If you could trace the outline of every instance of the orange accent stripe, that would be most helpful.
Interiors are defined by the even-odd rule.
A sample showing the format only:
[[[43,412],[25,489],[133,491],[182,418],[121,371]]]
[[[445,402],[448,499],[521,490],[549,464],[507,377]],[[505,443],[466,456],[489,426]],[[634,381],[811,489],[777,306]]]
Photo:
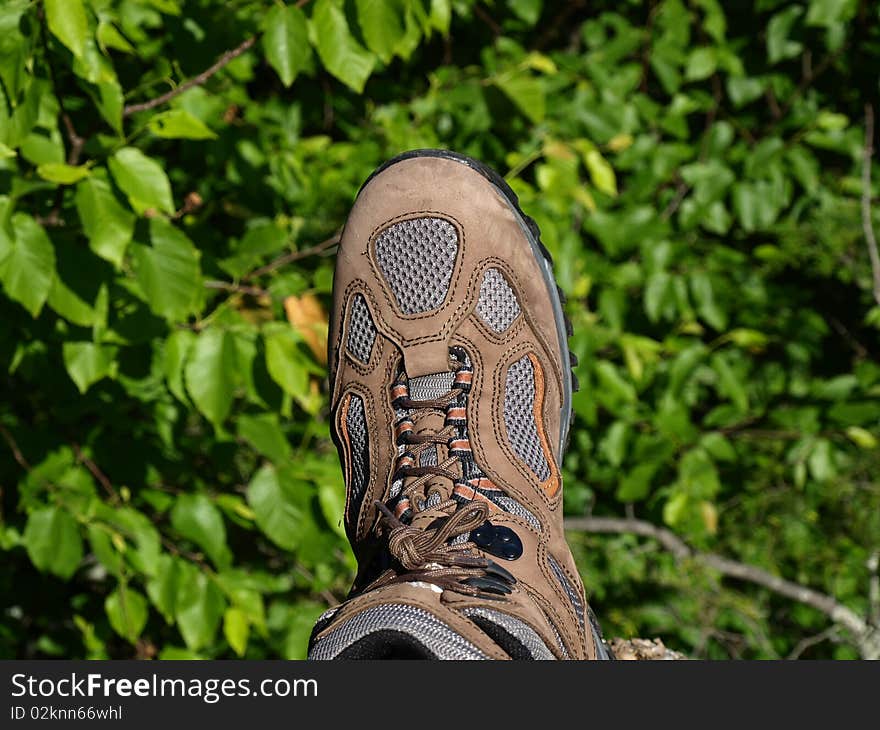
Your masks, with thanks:
[[[455,383],[464,384],[471,384],[473,375],[472,371],[465,370],[461,370],[456,373],[454,380]]]
[[[479,477],[468,480],[468,484],[476,488],[477,488],[489,491],[502,491],[492,481],[484,477]]]
[[[550,468],[550,476],[540,484],[546,495],[550,498],[554,497],[561,487],[561,480],[555,458],[550,448],[543,420],[543,405],[546,387],[543,370],[537,357],[534,353],[527,353],[533,366],[535,383],[535,393],[533,413],[537,431],[545,457]]]
[[[453,494],[468,500],[478,500],[487,503],[493,511],[498,511],[499,508],[489,499],[472,488],[463,484],[457,484],[453,490]]]
[[[456,406],[451,408],[447,411],[447,420],[466,420],[467,416],[465,407]]]
[[[410,505],[410,500],[406,498],[402,498],[397,504],[394,511],[396,517],[399,518],[409,509]]]
[[[408,393],[408,387],[404,384],[397,384],[393,385],[391,390],[392,400],[396,400],[397,398],[406,396]]]
[[[468,439],[455,439],[450,442],[449,446],[450,450],[461,451],[471,451],[470,443]]]

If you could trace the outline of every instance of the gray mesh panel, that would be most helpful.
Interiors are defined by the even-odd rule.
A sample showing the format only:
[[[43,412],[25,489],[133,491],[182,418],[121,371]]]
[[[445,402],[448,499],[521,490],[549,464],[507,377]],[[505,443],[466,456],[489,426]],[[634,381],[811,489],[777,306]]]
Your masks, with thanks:
[[[481,286],[477,306],[477,312],[490,328],[499,333],[509,328],[520,312],[520,307],[513,291],[502,273],[497,269],[492,268],[485,272]]]
[[[361,294],[357,294],[352,301],[349,318],[347,349],[350,355],[364,363],[369,362],[376,337],[376,330],[364,298]]]
[[[515,453],[535,474],[542,482],[550,477],[550,468],[540,441],[534,415],[534,405],[536,396],[534,367],[528,356],[524,356],[510,366],[507,372],[504,407],[504,417],[508,438]]]
[[[438,308],[446,298],[458,249],[458,235],[453,225],[441,218],[424,217],[393,224],[379,235],[375,243],[377,262],[403,314],[414,314]]]
[[[480,617],[499,626],[513,636],[523,644],[534,660],[554,660],[555,656],[536,632],[529,626],[523,622],[505,613],[484,608],[478,607],[465,609],[464,613],[469,617]]]
[[[580,626],[582,630],[585,628],[584,609],[584,604],[581,596],[579,592],[570,582],[562,568],[554,558],[548,555],[548,560],[553,572],[572,604]]]
[[[533,513],[511,497],[504,495],[490,497],[498,505],[507,512],[523,519],[533,527],[537,532],[541,532],[541,527],[540,523]]]
[[[359,512],[361,500],[369,478],[369,463],[367,433],[363,399],[356,395],[351,395],[346,420],[346,429],[348,433],[350,442],[351,481],[350,486],[349,515],[353,520]]]
[[[489,658],[476,647],[435,616],[427,611],[414,606],[399,604],[384,604],[368,608],[349,619],[325,636],[314,643],[309,654],[309,660],[330,660],[353,644],[371,633],[388,630],[406,633],[422,644],[440,660],[484,660]]]

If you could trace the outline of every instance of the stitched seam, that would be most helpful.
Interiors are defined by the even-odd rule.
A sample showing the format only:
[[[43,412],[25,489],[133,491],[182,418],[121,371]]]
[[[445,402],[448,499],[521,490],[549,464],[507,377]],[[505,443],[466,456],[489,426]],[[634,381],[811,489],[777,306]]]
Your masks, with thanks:
[[[480,427],[480,421],[478,399],[471,399],[468,405],[468,418],[474,425],[471,445],[476,461],[487,475],[501,488],[531,511],[542,526],[542,531],[546,529],[545,521],[540,517],[541,513],[540,506],[521,490],[510,485],[509,480],[501,479],[489,465],[491,461],[488,457],[482,443],[479,439]],[[478,391],[482,389],[485,370],[481,352],[472,341],[458,331],[452,344],[462,344],[467,348],[473,362],[480,364],[473,368],[474,375],[473,390]],[[493,394],[492,430],[503,451],[506,445],[504,441],[498,437],[498,431],[496,425],[499,419],[494,404],[496,399]],[[504,451],[511,462],[526,479],[529,484],[533,484],[534,476],[530,471],[524,472],[519,467],[516,459],[510,459],[511,453],[509,449]],[[493,382],[494,393],[497,394],[497,382]]]

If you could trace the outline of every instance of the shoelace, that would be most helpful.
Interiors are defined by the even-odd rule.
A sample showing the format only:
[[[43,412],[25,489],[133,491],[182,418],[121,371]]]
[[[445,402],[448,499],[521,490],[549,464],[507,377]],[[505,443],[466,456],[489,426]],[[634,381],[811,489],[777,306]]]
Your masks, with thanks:
[[[464,593],[476,594],[487,590],[494,593],[510,593],[509,585],[516,582],[512,575],[493,561],[473,553],[474,543],[454,540],[473,531],[487,520],[490,509],[488,503],[480,500],[465,501],[443,496],[437,488],[425,487],[435,476],[448,480],[454,489],[461,476],[450,469],[471,449],[467,440],[462,436],[466,418],[466,400],[470,387],[472,372],[461,360],[453,360],[454,375],[452,389],[440,397],[429,399],[410,398],[408,384],[401,379],[392,386],[392,402],[396,409],[406,411],[408,415],[398,420],[395,431],[397,443],[405,449],[398,457],[393,480],[402,482],[401,491],[393,501],[394,510],[377,499],[374,504],[382,515],[376,527],[386,530],[387,550],[405,571],[401,575],[389,570],[369,587],[419,580]],[[416,433],[411,413],[422,409],[445,412],[445,427],[434,433]],[[435,465],[421,465],[422,452],[446,445],[450,456]],[[423,528],[408,524],[416,514],[428,512],[437,517]]]

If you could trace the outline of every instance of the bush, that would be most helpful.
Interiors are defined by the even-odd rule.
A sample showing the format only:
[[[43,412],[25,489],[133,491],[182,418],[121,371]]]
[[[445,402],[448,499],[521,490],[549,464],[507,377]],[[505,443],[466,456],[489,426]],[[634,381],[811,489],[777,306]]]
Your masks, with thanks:
[[[262,2],[255,0],[8,0],[0,9],[0,363],[0,489],[0,657],[302,657],[313,619],[346,591],[355,567],[340,526],[344,487],[328,433],[324,350],[335,236],[362,181],[384,159],[407,148],[449,146],[499,168],[540,225],[568,299],[581,385],[566,472],[567,514],[632,515],[668,527],[698,549],[718,552],[829,593],[861,615],[868,611],[869,556],[880,547],[880,316],[861,216],[863,166],[865,98],[880,66],[880,8],[857,0],[759,1],[725,7],[717,0],[662,0],[653,3],[432,0]],[[674,557],[634,535],[570,535],[605,634],[658,636],[694,657],[784,657],[828,625],[822,612]],[[843,630],[808,649],[808,657],[855,657],[854,639]]]

